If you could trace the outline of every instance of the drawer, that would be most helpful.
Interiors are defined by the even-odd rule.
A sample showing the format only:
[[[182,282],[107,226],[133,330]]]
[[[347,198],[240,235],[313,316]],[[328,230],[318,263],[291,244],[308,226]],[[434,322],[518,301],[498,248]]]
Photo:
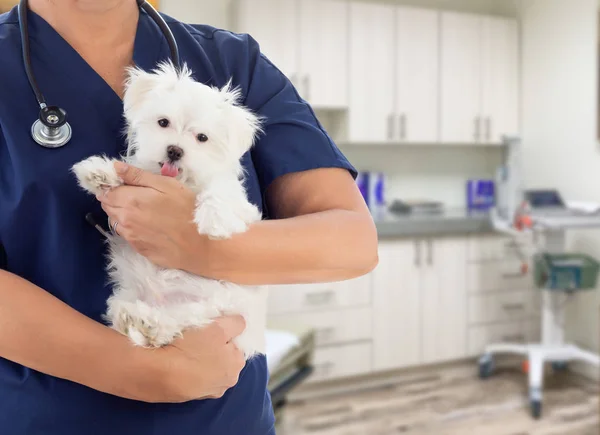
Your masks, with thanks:
[[[498,236],[473,236],[469,238],[468,245],[468,252],[467,257],[469,262],[484,262],[501,260],[506,258],[506,254],[509,249],[510,238]]]
[[[316,333],[316,345],[321,346],[366,340],[372,340],[372,320],[371,307],[365,308],[346,309],[337,311],[325,311],[269,316],[269,321],[275,324],[286,324],[307,326],[315,329]]]
[[[269,287],[268,310],[269,315],[288,313],[310,312],[352,307],[368,306],[371,302],[371,274],[359,278],[342,282],[322,284],[275,286]]]
[[[484,262],[492,262],[515,258],[514,239],[509,237],[497,236],[473,236],[469,238],[468,247],[468,252],[467,257],[469,262],[479,263]]]
[[[468,348],[469,356],[479,356],[485,351],[485,347],[492,344],[507,343],[530,343],[539,341],[541,333],[541,321],[536,319],[520,322],[514,322],[492,325],[485,325],[469,328],[468,337]]]
[[[372,345],[369,343],[360,343],[316,349],[314,357],[314,372],[307,382],[317,382],[367,374],[372,371]]]
[[[469,293],[476,293],[501,290],[521,290],[533,288],[533,279],[531,273],[524,275],[520,273],[521,263],[518,260],[514,261],[506,261],[483,263],[472,263],[467,265],[467,286]]]
[[[469,296],[468,316],[469,324],[480,324],[491,323],[515,320],[524,320],[538,315],[541,311],[541,295],[539,291],[531,289],[523,291],[503,291],[498,293]]]

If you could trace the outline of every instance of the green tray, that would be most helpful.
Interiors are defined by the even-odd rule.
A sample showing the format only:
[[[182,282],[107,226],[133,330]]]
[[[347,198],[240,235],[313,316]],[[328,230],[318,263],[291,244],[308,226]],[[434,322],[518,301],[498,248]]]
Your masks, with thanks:
[[[588,255],[584,254],[551,254],[546,253],[536,256],[535,261],[534,279],[537,287],[548,290],[561,291],[590,290],[596,288],[598,273],[600,269],[600,263]]]

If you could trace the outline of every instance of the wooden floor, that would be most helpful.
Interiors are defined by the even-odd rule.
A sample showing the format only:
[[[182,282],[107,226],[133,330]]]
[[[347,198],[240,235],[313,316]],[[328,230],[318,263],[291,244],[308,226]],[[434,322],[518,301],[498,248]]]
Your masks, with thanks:
[[[410,378],[358,393],[345,394],[301,401],[290,404],[281,422],[284,430],[279,430],[278,435],[389,435],[394,434],[427,435],[600,435],[599,386],[592,382],[567,373],[556,374],[550,373],[545,379],[543,418],[538,421],[531,419],[527,397],[526,378],[519,370],[499,369],[492,379],[483,382],[478,379],[472,366],[458,366],[414,375]]]

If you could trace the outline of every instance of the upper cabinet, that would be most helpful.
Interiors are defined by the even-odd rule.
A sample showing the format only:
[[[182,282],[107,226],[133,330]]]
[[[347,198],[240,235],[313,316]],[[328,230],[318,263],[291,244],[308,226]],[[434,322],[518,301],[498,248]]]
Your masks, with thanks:
[[[298,39],[300,71],[301,77],[300,91],[304,98],[314,106],[320,108],[348,108],[348,18],[349,4],[343,1],[333,0],[301,0],[299,4],[300,30],[300,35]]]
[[[438,15],[436,11],[352,2],[350,9],[350,77],[349,140],[356,142],[434,142],[438,140],[439,56]]]
[[[519,134],[519,39],[517,21],[513,19],[392,5],[387,2],[382,3],[339,0],[235,0],[235,31],[251,34],[259,43],[264,53],[292,82],[301,96],[316,109],[334,109],[344,114],[347,126],[343,135],[349,142],[374,143],[392,143],[499,144],[504,135]]]
[[[405,142],[416,143],[423,142],[432,143],[438,141],[439,85],[439,13],[433,10],[410,8],[396,8],[396,34],[395,38],[396,54],[396,98],[395,102],[396,110],[396,115],[399,119],[399,126],[394,140]]]
[[[237,31],[250,34],[260,44],[262,52],[290,79],[302,97],[315,107],[329,109],[348,108],[348,16],[349,4],[341,0],[240,0],[236,3],[235,26]]]
[[[500,143],[503,135],[518,134],[518,29],[514,20],[467,14],[443,12],[441,18],[441,141],[445,143]]]
[[[395,71],[395,47],[393,43],[395,35],[395,10],[392,6],[351,2],[350,7],[350,61],[349,65],[350,79],[349,140],[356,142],[378,142],[391,141],[395,134],[396,123],[394,86],[396,82]]]
[[[259,43],[262,53],[274,62],[277,66],[289,79],[299,80],[299,60],[297,42],[300,38],[299,26],[297,16],[297,0],[241,0],[236,3],[236,22],[235,26],[238,31],[249,34]]]

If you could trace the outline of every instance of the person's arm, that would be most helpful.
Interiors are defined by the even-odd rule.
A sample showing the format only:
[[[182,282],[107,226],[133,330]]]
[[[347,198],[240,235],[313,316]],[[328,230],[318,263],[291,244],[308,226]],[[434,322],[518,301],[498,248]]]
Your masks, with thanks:
[[[273,219],[259,222],[251,226],[248,232],[236,235],[231,240],[213,241],[197,236],[197,255],[187,255],[189,261],[184,268],[200,275],[247,285],[304,283],[340,281],[363,275],[371,271],[378,263],[377,236],[376,229],[368,209],[350,174],[346,170],[327,168],[285,175],[274,181],[267,193],[267,199]],[[213,261],[203,261],[204,257]]]
[[[224,342],[230,340],[227,335],[238,335],[244,327],[236,324],[222,334],[217,327],[199,332],[189,340],[176,342],[173,346],[152,350],[133,346],[128,338],[109,328],[86,317],[43,290],[16,275],[0,270],[0,356],[4,358],[43,373],[84,385],[96,390],[125,398],[149,402],[179,402],[207,396],[218,396],[237,382],[237,374],[243,365],[240,353]],[[203,355],[199,356],[195,349],[206,349]],[[215,362],[206,363],[208,359]]]

